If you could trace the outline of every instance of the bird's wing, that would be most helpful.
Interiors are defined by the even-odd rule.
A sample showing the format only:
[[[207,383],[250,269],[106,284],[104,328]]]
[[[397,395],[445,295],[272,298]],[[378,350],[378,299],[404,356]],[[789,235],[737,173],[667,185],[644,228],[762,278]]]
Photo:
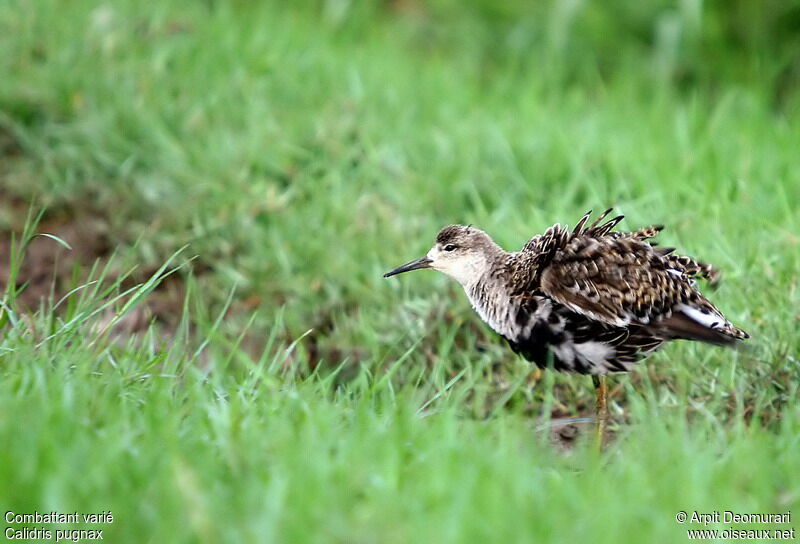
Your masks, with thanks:
[[[671,266],[672,261],[661,251],[639,238],[604,236],[597,238],[586,235],[578,235],[562,246],[542,272],[540,288],[548,296],[576,312],[613,326],[626,327],[633,325],[645,326],[666,338],[685,338],[720,344],[728,344],[735,339],[746,338],[747,334],[734,326],[694,287],[691,275]]]
[[[636,238],[580,235],[574,237],[558,251],[541,275],[541,288],[545,294],[575,311],[611,325],[624,326],[632,324],[646,324],[657,318],[679,303],[686,295],[685,291],[688,286],[679,274],[670,273],[657,252],[644,241]]]
[[[721,344],[749,337],[746,333],[732,325],[694,286],[696,278],[708,279],[713,286],[718,276],[711,266],[673,253],[674,249],[657,247],[648,241],[664,228],[658,225],[631,232],[619,232],[613,230],[623,217],[618,216],[601,223],[611,210],[607,210],[589,224],[590,212],[583,216],[572,230],[557,224],[530,240],[519,252],[519,263],[513,279],[523,293],[534,288],[575,312],[605,324],[618,327],[643,326],[665,338],[686,338]]]

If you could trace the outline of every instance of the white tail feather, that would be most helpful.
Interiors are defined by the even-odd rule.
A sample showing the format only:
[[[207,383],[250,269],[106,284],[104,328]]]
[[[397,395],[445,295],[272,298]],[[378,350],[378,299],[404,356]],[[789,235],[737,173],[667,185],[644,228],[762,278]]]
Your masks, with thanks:
[[[680,304],[675,308],[697,323],[710,328],[720,328],[721,325],[726,325],[729,323],[722,315],[712,312],[707,313],[689,305],[685,304]]]

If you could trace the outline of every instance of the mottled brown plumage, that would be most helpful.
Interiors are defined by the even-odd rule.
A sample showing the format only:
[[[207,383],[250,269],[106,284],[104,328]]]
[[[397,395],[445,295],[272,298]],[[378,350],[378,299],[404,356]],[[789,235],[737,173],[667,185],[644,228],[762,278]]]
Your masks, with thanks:
[[[698,291],[694,281],[697,277],[716,281],[717,275],[714,269],[689,257],[671,254],[671,250],[659,250],[646,241],[660,231],[662,227],[652,227],[631,233],[619,233],[610,231],[623,217],[619,216],[599,226],[583,227],[590,214],[586,214],[571,232],[557,224],[540,237],[536,237],[524,247],[516,264],[523,276],[534,268],[533,281],[540,280],[539,288],[543,294],[574,311],[606,324],[619,327],[635,325],[648,327],[655,335],[665,339],[684,338],[722,344],[747,337],[746,333],[730,324],[713,304]],[[687,314],[687,309],[693,309],[713,318],[710,326],[696,327]],[[529,293],[537,289],[530,282],[526,287]]]

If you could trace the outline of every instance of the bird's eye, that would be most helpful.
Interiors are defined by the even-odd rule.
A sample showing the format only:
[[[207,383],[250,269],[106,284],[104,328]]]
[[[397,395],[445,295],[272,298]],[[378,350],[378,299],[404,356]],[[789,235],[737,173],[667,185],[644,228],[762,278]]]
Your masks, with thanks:
[[[450,252],[455,250],[457,247],[457,246],[453,244],[449,244],[443,247],[444,251]]]

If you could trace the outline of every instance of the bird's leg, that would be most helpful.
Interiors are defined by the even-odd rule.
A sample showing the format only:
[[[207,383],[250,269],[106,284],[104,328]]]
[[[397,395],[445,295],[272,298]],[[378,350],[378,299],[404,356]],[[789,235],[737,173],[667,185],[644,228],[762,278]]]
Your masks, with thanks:
[[[607,397],[607,384],[605,375],[593,375],[592,380],[597,393],[596,412],[596,419],[595,438],[598,449],[602,449],[604,445],[606,425],[608,420]]]

